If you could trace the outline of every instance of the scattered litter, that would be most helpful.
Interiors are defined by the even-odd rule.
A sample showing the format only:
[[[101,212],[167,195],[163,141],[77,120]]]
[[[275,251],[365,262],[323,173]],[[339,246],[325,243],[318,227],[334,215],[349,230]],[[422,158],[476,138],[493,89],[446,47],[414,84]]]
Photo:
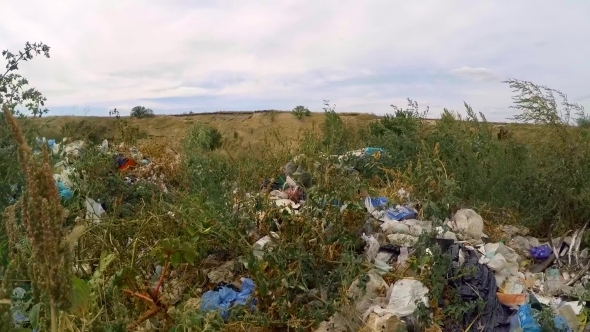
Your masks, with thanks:
[[[513,308],[519,308],[517,307],[523,305],[528,302],[527,301],[527,296],[524,294],[513,294],[497,293],[498,301],[503,305]]]
[[[387,239],[393,244],[405,247],[412,247],[417,243],[418,239],[419,238],[414,236],[403,234],[391,234],[387,236]]]
[[[204,293],[201,299],[200,311],[205,312],[216,311],[220,311],[221,317],[226,321],[229,317],[229,308],[238,305],[246,305],[254,291],[255,285],[253,280],[246,278],[241,278],[242,284],[241,289],[229,284],[221,283],[211,290]],[[250,301],[250,309],[254,310],[255,301]]]
[[[518,313],[511,318],[510,331],[536,332],[541,332],[542,328],[541,327],[533,315],[532,310],[530,304],[525,304],[519,307]]]
[[[406,219],[414,218],[416,216],[416,212],[413,208],[397,205],[399,206],[392,207],[388,205],[389,200],[385,197],[379,197],[373,198],[368,196],[365,200],[365,205],[369,213],[375,218],[379,220],[384,222],[391,221],[398,221]]]
[[[364,258],[370,271],[353,282],[347,292],[352,301],[350,308],[353,312],[342,311],[320,325],[319,331],[390,331],[395,328],[409,328],[419,304],[440,309],[445,303],[429,298],[428,280],[410,274],[396,275],[416,263],[417,246],[427,244],[426,255],[433,255],[433,246],[439,246],[442,252],[452,257],[452,268],[446,272],[449,277],[446,286],[455,289],[464,303],[483,304],[483,311],[475,305],[464,312],[462,318],[444,326],[444,331],[515,331],[532,332],[541,331],[538,311],[549,308],[554,314],[554,324],[570,331],[579,330],[585,323],[586,316],[585,303],[579,303],[573,293],[585,290],[590,284],[590,276],[584,268],[588,263],[588,249],[579,250],[583,229],[576,232],[570,237],[539,240],[530,236],[528,228],[512,225],[501,226],[494,230],[494,242],[489,241],[484,231],[484,219],[472,209],[460,209],[448,220],[421,220],[407,190],[396,188],[391,198],[382,196],[372,197],[360,192],[367,212],[365,228],[357,233],[364,243]],[[314,197],[311,178],[300,163],[302,156],[286,164],[278,176],[262,181],[261,193],[245,194],[251,200],[266,195],[274,209],[298,215],[310,206],[315,207],[335,206],[344,211],[348,205],[357,208],[359,202],[344,201],[343,197]],[[226,322],[234,305],[248,305],[253,311],[256,301],[253,297],[255,282],[249,278],[241,278],[241,286],[225,282],[238,277],[237,258],[231,257],[204,270],[208,281],[216,286],[202,295],[199,310],[203,312],[218,311]],[[54,177],[61,198],[66,200],[83,191],[76,186],[83,175],[75,171],[70,159],[87,152],[83,141],[57,143],[51,139],[46,142],[54,154],[64,156],[55,166]],[[138,170],[150,169],[158,162],[151,156],[144,156],[135,146],[122,153],[123,145],[109,155],[127,184],[131,185],[143,178],[154,182],[158,175],[153,173],[142,177]],[[254,242],[259,232],[268,234],[252,244],[253,255],[261,261],[280,237],[281,222],[277,216],[272,227],[276,232],[263,228],[249,230]],[[86,220],[98,223],[106,212],[101,202],[85,197]],[[378,158],[386,152],[380,148],[367,147],[337,157],[341,162],[352,157],[364,162],[368,156]],[[182,289],[178,284],[165,284],[167,302],[174,303],[181,299]],[[333,224],[318,226],[321,232],[335,236]],[[20,311],[13,311],[14,321],[25,322],[29,319]],[[96,149],[109,154],[109,142],[105,140]],[[238,212],[244,202],[236,200],[234,207]],[[316,237],[308,243],[323,245]],[[361,253],[363,243],[359,241],[357,249]],[[427,232],[426,243],[419,239]],[[421,260],[418,265],[428,268]],[[346,170],[355,168],[345,164]],[[307,201],[308,193],[314,200]],[[268,212],[259,211],[261,216]]]
[[[400,279],[391,286],[393,288],[387,293],[391,293],[389,302],[385,310],[401,318],[412,314],[417,309],[416,302],[421,300],[428,308],[428,299],[427,295],[429,290],[425,287],[421,281],[409,279]]]
[[[118,156],[116,159],[116,163],[119,170],[123,171],[128,170],[136,166],[137,166],[137,162],[135,160],[121,156]]]
[[[86,198],[85,202],[86,210],[86,219],[90,220],[95,223],[99,223],[101,220],[101,216],[106,212],[100,203],[99,203],[95,201],[91,198]]]
[[[455,213],[452,223],[452,227],[454,231],[462,235],[463,239],[468,240],[481,241],[481,239],[484,235],[483,232],[484,228],[483,221],[482,217],[473,210],[471,209],[461,209]]]
[[[569,306],[568,302],[564,303],[559,307],[557,311],[559,315],[560,316],[564,317],[567,322],[567,324],[571,329],[576,330],[577,330],[579,326],[579,322],[577,318],[577,316],[574,310],[570,304]]]
[[[257,258],[262,259],[264,255],[264,250],[271,241],[271,236],[276,239],[279,239],[279,235],[275,232],[271,232],[270,235],[265,236],[254,243],[253,248],[254,254]]]

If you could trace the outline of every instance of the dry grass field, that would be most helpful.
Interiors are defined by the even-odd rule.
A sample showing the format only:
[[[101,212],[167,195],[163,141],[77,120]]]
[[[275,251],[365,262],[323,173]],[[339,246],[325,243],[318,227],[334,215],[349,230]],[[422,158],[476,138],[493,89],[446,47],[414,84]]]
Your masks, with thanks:
[[[314,113],[299,120],[289,112],[279,111],[261,111],[257,112],[225,112],[184,115],[158,115],[154,117],[141,119],[133,118],[128,118],[131,125],[138,126],[141,132],[142,142],[153,140],[166,140],[169,145],[179,148],[180,143],[189,128],[198,122],[218,129],[225,138],[227,148],[238,150],[246,148],[254,150],[265,149],[277,143],[291,145],[297,147],[305,132],[312,131],[320,133],[324,119],[324,113]],[[47,138],[55,138],[60,139],[69,135],[65,128],[70,124],[87,123],[94,131],[103,133],[104,138],[111,139],[117,130],[115,117],[71,116],[57,116],[35,119],[35,124],[41,125],[40,134]],[[370,122],[380,119],[377,115],[365,113],[338,113],[344,123],[350,128],[362,131]],[[502,126],[512,133],[516,139],[527,139],[532,132],[540,130],[538,126],[526,124],[508,123],[494,123],[496,132]],[[437,119],[430,119],[429,124],[436,124]],[[355,133],[351,133],[351,139],[354,139]],[[92,134],[88,130],[85,134]]]

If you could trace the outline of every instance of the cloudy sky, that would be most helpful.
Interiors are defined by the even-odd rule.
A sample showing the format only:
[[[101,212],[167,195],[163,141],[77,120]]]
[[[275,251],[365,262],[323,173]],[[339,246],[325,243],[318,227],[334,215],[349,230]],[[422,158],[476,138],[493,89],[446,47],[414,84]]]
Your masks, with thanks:
[[[338,111],[385,113],[391,110],[390,104],[404,105],[407,96],[431,108],[431,116],[437,116],[444,107],[461,111],[464,100],[493,120],[502,120],[511,116],[509,87],[500,81],[509,78],[528,80],[562,90],[573,100],[590,107],[590,2],[582,0],[518,0],[444,0],[403,1],[399,0],[199,0],[83,0],[0,0],[2,9],[0,24],[0,48],[17,51],[28,41],[41,41],[51,46],[51,59],[39,58],[21,67],[21,73],[48,98],[48,106],[53,114],[108,115],[108,109],[116,107],[124,113],[137,104],[150,107],[157,113],[201,112],[227,110],[288,109],[304,104],[314,111],[320,111],[325,98],[336,104]]]

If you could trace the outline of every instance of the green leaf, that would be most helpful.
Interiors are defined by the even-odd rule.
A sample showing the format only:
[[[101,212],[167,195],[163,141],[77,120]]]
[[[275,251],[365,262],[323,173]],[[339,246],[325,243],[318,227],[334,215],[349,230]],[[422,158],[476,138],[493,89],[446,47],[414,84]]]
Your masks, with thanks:
[[[186,262],[192,265],[194,262],[196,257],[196,253],[193,251],[187,251],[185,252],[184,253],[184,258]]]
[[[88,308],[90,299],[90,288],[84,280],[74,277],[73,280],[73,285],[72,289],[71,298],[72,303],[71,312],[81,316],[85,314]]]
[[[97,269],[88,283],[89,287],[95,287],[98,283],[102,283],[103,281],[103,275],[108,266],[110,265],[116,256],[114,253],[109,254],[105,256],[104,253],[101,256],[101,257],[98,269]]]
[[[184,260],[188,263],[193,264],[197,254],[196,251],[192,245],[188,243],[184,243],[181,248],[182,252],[183,250],[183,254]]]
[[[160,248],[159,247],[155,247],[150,250],[150,255],[153,256],[157,256],[160,250]]]
[[[262,296],[266,296],[268,291],[266,283],[263,281],[257,285],[259,289],[259,291]]]
[[[10,332],[32,332],[32,329],[24,328],[14,328],[10,330],[8,331]]]
[[[160,241],[159,245],[162,249],[164,251],[172,251],[173,247],[173,245],[170,240],[170,239],[167,238]]]
[[[431,256],[425,255],[427,256],[420,257],[418,261],[418,265],[421,267],[427,265],[431,260]]]
[[[114,276],[110,279],[108,288],[110,292],[115,287],[130,286],[136,275],[136,270],[128,267],[126,267],[121,270],[117,271]]]
[[[177,267],[181,264],[182,260],[182,256],[181,252],[177,251],[171,255],[170,259],[172,266],[176,268]]]
[[[99,269],[100,271],[104,271],[111,263],[114,259],[116,257],[114,253],[112,253],[110,254],[105,256],[101,255],[101,257],[99,265]]]
[[[29,317],[30,323],[33,329],[38,329],[38,325],[40,309],[41,303],[37,303],[37,304],[33,306],[29,312]]]

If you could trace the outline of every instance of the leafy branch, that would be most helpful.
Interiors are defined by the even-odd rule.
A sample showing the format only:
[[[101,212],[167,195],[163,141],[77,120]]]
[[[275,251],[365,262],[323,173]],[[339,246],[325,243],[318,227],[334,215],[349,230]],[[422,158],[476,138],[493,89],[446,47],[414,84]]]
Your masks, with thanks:
[[[29,84],[28,80],[19,74],[15,73],[19,68],[20,63],[24,61],[28,61],[39,55],[43,54],[46,58],[50,58],[49,53],[50,47],[41,42],[33,44],[26,42],[24,49],[15,54],[7,50],[2,51],[2,56],[7,60],[6,71],[0,77],[0,104],[6,103],[14,114],[21,115],[19,111],[14,108],[19,105],[25,105],[29,111],[31,111],[33,116],[38,116],[40,117],[48,112],[48,108],[41,109],[47,99],[35,88],[24,88]]]
[[[576,103],[569,102],[566,94],[556,89],[550,88],[544,85],[538,85],[528,81],[523,81],[515,79],[511,79],[503,82],[508,84],[515,94],[512,98],[514,103],[510,108],[518,109],[521,113],[511,119],[524,122],[532,122],[536,124],[561,125],[569,125],[572,112],[579,115],[584,113],[584,107]],[[561,103],[556,100],[556,94],[561,99]]]

